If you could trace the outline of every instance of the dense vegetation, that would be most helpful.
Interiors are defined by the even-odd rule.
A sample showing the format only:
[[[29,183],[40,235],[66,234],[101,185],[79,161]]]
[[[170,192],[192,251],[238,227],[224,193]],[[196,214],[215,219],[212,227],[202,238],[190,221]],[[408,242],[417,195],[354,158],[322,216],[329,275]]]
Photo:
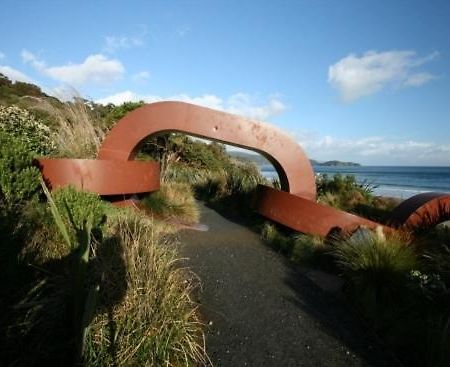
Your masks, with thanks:
[[[49,193],[40,178],[39,170],[33,165],[33,158],[40,156],[94,157],[106,127],[112,124],[112,116],[122,116],[131,107],[115,108],[92,107],[80,99],[64,104],[44,96],[37,87],[13,83],[2,77],[0,88],[0,324],[0,364],[19,366],[48,365],[79,365],[94,366],[126,365],[171,366],[203,364],[207,361],[197,307],[191,300],[191,293],[198,280],[177,264],[177,241],[173,235],[174,227],[141,212],[116,209],[96,195],[68,187]],[[186,188],[177,187],[185,194],[186,207],[193,204],[193,197]],[[170,190],[161,192],[165,200],[172,199]],[[40,100],[22,98],[28,92]]]
[[[353,306],[373,329],[407,366],[449,366],[450,360],[450,228],[442,225],[426,232],[385,234],[380,231],[359,230],[349,238],[334,238],[322,239],[295,233],[283,227],[268,222],[262,227],[261,236],[268,244],[302,266],[310,266],[340,275],[346,280],[344,291]],[[395,199],[374,197],[370,185],[357,183],[353,176],[339,176],[329,177],[324,175],[317,178],[317,184],[320,202],[385,223],[391,210],[399,202]]]
[[[101,106],[79,99],[66,104],[43,94],[37,87],[24,83],[13,83],[0,77],[0,266],[2,285],[0,292],[0,326],[4,332],[0,335],[0,364],[26,365],[83,363],[87,365],[196,365],[205,363],[207,359],[201,340],[202,330],[195,306],[190,299],[190,292],[196,284],[191,275],[177,267],[176,242],[171,234],[177,224],[191,225],[200,219],[195,197],[222,212],[251,225],[271,247],[303,266],[319,268],[342,276],[346,283],[344,291],[352,305],[407,366],[448,366],[450,362],[450,233],[449,227],[439,227],[424,233],[399,233],[391,235],[361,229],[349,238],[317,238],[293,232],[286,228],[266,221],[252,212],[250,202],[257,183],[271,184],[262,177],[254,163],[239,157],[231,157],[221,144],[204,142],[179,134],[167,134],[147,139],[141,146],[138,159],[160,161],[162,169],[162,186],[161,191],[140,197],[147,210],[146,214],[116,209],[95,195],[66,188],[49,193],[41,186],[39,171],[32,164],[32,158],[42,155],[65,157],[94,157],[105,132],[119,119],[143,103],[127,103],[121,106]],[[357,182],[353,176],[317,176],[318,201],[384,223],[398,200],[374,197],[371,185]]]

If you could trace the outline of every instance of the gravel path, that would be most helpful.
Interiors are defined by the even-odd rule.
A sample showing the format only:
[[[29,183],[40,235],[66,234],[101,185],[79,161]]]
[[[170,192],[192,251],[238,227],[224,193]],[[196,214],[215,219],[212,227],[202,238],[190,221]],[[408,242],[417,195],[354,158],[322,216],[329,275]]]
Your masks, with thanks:
[[[333,294],[322,290],[306,276],[305,271],[292,265],[284,258],[263,244],[257,235],[246,228],[228,220],[201,204],[201,222],[210,227],[208,232],[182,231],[180,235],[182,243],[181,254],[187,258],[186,263],[201,279],[204,288],[198,297],[204,319],[208,326],[206,333],[206,347],[214,366],[328,366],[332,367],[347,366],[392,366],[397,365],[375,346],[363,329],[347,310],[344,302]]]

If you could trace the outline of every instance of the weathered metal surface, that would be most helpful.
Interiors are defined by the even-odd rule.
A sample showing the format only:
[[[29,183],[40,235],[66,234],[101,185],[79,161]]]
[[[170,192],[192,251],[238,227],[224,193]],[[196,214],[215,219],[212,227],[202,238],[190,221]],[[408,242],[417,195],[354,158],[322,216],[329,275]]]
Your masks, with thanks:
[[[279,175],[282,190],[312,200],[316,199],[316,191],[314,174],[310,162],[299,145],[291,138],[281,131],[269,125],[260,122],[256,122],[239,116],[181,102],[158,102],[141,107],[129,113],[119,121],[109,133],[102,144],[98,155],[98,159],[119,160],[125,161],[133,159],[139,148],[139,143],[149,136],[165,132],[182,132],[194,136],[201,137],[255,151],[266,157],[273,165]]]
[[[125,161],[92,160],[84,159],[38,159],[39,165],[44,178],[52,189],[66,185],[70,185],[83,190],[97,193],[101,195],[123,195],[149,192],[158,190],[160,185],[160,175],[159,164],[155,162]]]
[[[416,195],[402,202],[395,208],[391,214],[389,222],[390,225],[396,228],[402,228],[408,230],[413,230],[419,228],[429,228],[445,221],[450,220],[450,195],[445,193],[430,192]]]
[[[137,200],[128,198],[131,194],[150,192],[159,189],[159,164],[152,162],[141,162],[133,161],[141,142],[149,136],[166,132],[180,132],[233,145],[255,151],[266,157],[274,166],[280,178],[282,191],[264,186],[258,186],[254,209],[262,215],[297,231],[324,237],[336,232],[351,233],[360,227],[375,228],[380,224],[355,215],[334,209],[317,203],[314,173],[309,160],[295,141],[281,131],[263,123],[253,121],[231,114],[180,102],[160,102],[143,106],[129,113],[117,123],[104,140],[96,160],[66,159],[42,159],[38,160],[43,175],[52,188],[70,184],[78,188],[104,195],[125,195],[115,200],[117,205],[141,208]],[[429,193],[415,196],[399,205],[392,213],[390,225],[408,229],[436,224],[450,218],[450,194]]]
[[[360,227],[374,229],[382,224],[374,222],[352,214],[342,211],[281,191],[266,186],[258,185],[255,202],[255,207],[258,212],[264,216],[287,227],[303,233],[326,237],[330,235],[339,233],[344,234],[348,234],[353,232]]]

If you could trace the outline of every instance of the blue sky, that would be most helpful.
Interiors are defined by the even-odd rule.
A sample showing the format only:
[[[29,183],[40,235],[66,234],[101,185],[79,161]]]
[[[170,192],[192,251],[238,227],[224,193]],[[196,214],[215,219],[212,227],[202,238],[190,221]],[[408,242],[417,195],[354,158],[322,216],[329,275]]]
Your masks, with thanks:
[[[450,1],[379,0],[331,1],[233,1],[44,1],[1,0],[2,20],[0,24],[0,72],[13,79],[35,82],[50,94],[65,95],[72,87],[86,97],[102,103],[144,99],[149,102],[167,99],[178,99],[247,116],[274,124],[290,134],[301,144],[309,156],[319,160],[340,159],[375,165],[450,165]]]

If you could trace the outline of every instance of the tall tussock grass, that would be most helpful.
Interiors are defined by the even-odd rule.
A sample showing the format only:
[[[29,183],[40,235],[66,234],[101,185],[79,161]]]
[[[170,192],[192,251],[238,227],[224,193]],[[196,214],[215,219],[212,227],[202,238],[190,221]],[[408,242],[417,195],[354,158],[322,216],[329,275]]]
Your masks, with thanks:
[[[166,182],[162,183],[159,191],[150,194],[142,200],[142,203],[154,214],[161,217],[176,220],[187,223],[198,223],[200,215],[198,207],[195,201],[193,189],[188,183],[176,182]]]
[[[343,274],[350,282],[353,285],[363,292],[368,291],[371,297],[375,297],[375,303],[377,298],[381,297],[383,293],[388,293],[386,296],[390,295],[395,296],[397,291],[404,286],[404,278],[408,275],[410,271],[416,268],[418,264],[417,257],[412,247],[408,245],[408,239],[405,234],[393,233],[385,235],[367,230],[359,230],[349,238],[336,243],[332,250],[338,266],[341,270]]]
[[[175,236],[169,234],[171,229],[169,225],[152,220],[141,212],[115,209],[104,204],[95,195],[64,188],[49,196],[50,209],[36,208],[36,213],[28,213],[28,218],[43,217],[42,225],[48,228],[34,235],[32,227],[28,237],[33,243],[24,246],[19,261],[24,262],[21,268],[29,274],[25,282],[16,281],[17,288],[9,297],[10,304],[0,318],[3,333],[0,338],[3,351],[0,355],[0,364],[21,366],[42,365],[129,366],[195,366],[207,364],[202,328],[198,315],[197,306],[191,299],[191,293],[198,284],[198,280],[178,262]]]
[[[45,112],[57,126],[53,130],[53,140],[56,145],[56,150],[55,154],[60,157],[73,158],[95,158],[106,133],[102,127],[104,123],[96,117],[90,107],[82,98],[76,97],[72,101],[64,103],[57,107],[45,100],[41,100],[41,102],[34,107]]]
[[[96,276],[105,280],[101,292],[101,311],[93,320],[88,338],[86,361],[88,365],[108,366],[112,365],[127,366],[173,366],[206,364],[207,360],[202,337],[202,326],[197,316],[196,307],[189,296],[196,284],[191,274],[177,266],[176,252],[171,238],[164,238],[164,230],[161,226],[137,213],[119,214],[115,219],[109,233],[108,252],[120,254],[121,261],[117,262],[117,256],[100,256],[95,268]],[[123,273],[123,283],[114,278]],[[105,274],[111,274],[112,278],[106,279]],[[117,304],[118,293],[122,300]]]

